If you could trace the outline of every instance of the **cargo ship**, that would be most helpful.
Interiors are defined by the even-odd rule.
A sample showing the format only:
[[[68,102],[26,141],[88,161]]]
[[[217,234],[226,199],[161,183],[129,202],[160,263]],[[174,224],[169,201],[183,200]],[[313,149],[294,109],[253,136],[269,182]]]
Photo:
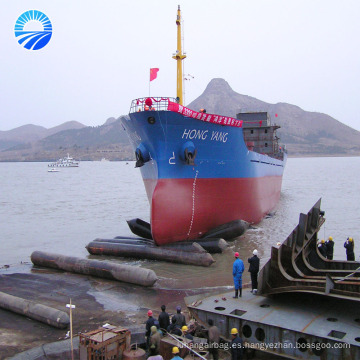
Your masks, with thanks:
[[[240,219],[250,223],[257,223],[275,207],[280,197],[282,179],[287,157],[286,150],[280,144],[275,132],[280,126],[272,125],[268,113],[264,112],[238,113],[235,118],[207,113],[203,110],[196,111],[183,106],[182,80],[182,62],[186,56],[182,53],[181,36],[181,15],[179,6],[176,20],[177,30],[177,50],[173,57],[177,62],[177,87],[176,98],[160,97],[146,97],[133,100],[130,108],[129,117],[125,117],[122,121],[136,155],[136,167],[140,168],[150,205],[150,223],[149,230],[157,246],[180,241],[200,238],[213,229]]]

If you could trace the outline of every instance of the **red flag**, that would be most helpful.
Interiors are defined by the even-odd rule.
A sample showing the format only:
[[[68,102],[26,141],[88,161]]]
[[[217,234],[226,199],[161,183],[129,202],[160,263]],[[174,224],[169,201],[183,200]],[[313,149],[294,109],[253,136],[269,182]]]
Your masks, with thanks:
[[[157,78],[157,73],[159,70],[159,68],[151,68],[150,71],[150,81],[151,81]]]

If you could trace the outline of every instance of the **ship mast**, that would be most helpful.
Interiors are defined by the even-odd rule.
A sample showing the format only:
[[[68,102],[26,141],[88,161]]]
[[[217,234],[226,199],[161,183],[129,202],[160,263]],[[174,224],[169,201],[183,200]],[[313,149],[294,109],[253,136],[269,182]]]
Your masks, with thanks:
[[[172,58],[176,60],[177,62],[177,95],[178,101],[180,105],[183,105],[183,79],[182,64],[182,60],[186,58],[186,57],[187,56],[182,53],[181,30],[181,18],[180,5],[178,5],[178,9],[176,22],[177,28],[177,48],[176,52]]]

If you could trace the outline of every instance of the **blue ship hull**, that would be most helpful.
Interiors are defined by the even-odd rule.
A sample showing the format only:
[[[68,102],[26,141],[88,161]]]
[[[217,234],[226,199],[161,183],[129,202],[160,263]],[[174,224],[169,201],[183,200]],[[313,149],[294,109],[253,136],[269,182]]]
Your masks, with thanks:
[[[150,204],[152,237],[159,245],[182,240],[198,238],[211,229],[228,222],[240,219],[253,223],[257,223],[276,206],[280,196],[282,177],[286,160],[286,153],[279,159],[249,150],[244,140],[243,127],[235,127],[206,122],[171,111],[163,110],[158,108],[152,111],[143,111],[141,107],[139,111],[130,112],[130,118],[122,121],[136,153]]]

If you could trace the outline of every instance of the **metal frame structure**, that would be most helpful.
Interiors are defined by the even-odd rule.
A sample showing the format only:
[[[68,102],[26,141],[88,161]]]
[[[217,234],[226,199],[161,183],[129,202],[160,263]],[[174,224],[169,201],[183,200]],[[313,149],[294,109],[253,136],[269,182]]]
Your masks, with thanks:
[[[232,292],[209,296],[199,295],[184,298],[191,315],[202,325],[207,326],[208,319],[212,319],[224,338],[229,341],[231,337],[230,333],[232,328],[237,328],[244,342],[245,347],[284,357],[288,359],[319,359],[323,360],[338,359],[348,360],[360,358],[360,309],[358,301],[360,300],[358,275],[360,262],[331,261],[324,258],[317,250],[317,234],[325,219],[324,212],[320,210],[321,198],[307,214],[300,214],[299,224],[285,241],[277,248],[272,248],[272,255],[259,274],[258,296],[244,289],[242,299],[232,299]]]

